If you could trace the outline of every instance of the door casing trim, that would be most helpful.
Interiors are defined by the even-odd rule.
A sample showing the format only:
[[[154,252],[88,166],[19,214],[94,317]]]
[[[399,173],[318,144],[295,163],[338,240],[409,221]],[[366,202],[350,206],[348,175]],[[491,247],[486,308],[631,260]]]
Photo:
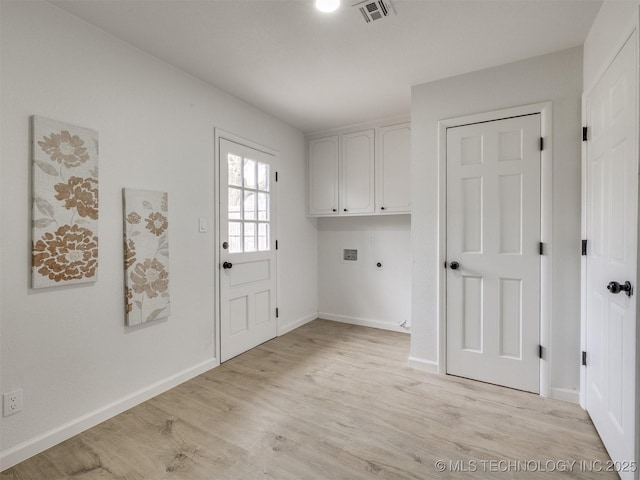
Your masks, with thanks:
[[[216,362],[216,366],[220,365],[221,361],[221,328],[220,277],[221,273],[219,265],[220,227],[219,229],[220,207],[220,180],[219,176],[220,170],[220,140],[222,139],[237,143],[245,146],[274,156],[277,166],[279,158],[279,152],[272,148],[265,146],[243,137],[216,127],[214,129],[214,162],[213,201],[215,218],[213,223],[214,233],[213,249],[214,269],[213,287],[214,289],[214,343]],[[278,253],[276,250],[276,305],[279,305],[279,277],[277,267],[277,261]],[[280,328],[279,323],[276,318],[276,335],[280,336]],[[278,226],[276,223],[276,230],[275,234],[277,239],[277,232]]]
[[[540,361],[540,396],[551,397],[551,371],[553,359],[553,351],[551,347],[551,336],[552,318],[551,314],[552,296],[552,260],[553,256],[552,231],[553,210],[552,206],[553,154],[553,128],[552,101],[539,103],[445,119],[438,121],[438,176],[438,259],[439,271],[437,283],[438,287],[438,300],[437,304],[438,318],[438,374],[446,374],[446,297],[446,271],[443,267],[446,257],[446,225],[447,219],[446,190],[446,165],[447,161],[446,142],[448,128],[534,114],[541,114],[541,134],[544,139],[544,148],[541,154],[541,240],[545,246],[545,253],[541,256],[540,287],[540,343],[543,347],[543,357]]]

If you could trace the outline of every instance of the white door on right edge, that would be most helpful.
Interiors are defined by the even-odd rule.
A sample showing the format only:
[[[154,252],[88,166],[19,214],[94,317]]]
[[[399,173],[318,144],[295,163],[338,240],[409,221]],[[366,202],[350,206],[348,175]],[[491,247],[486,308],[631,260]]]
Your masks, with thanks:
[[[590,133],[586,146],[587,177],[586,182],[586,219],[588,247],[586,261],[586,335],[587,355],[586,378],[586,407],[613,461],[620,466],[620,473],[623,479],[639,478],[627,462],[638,461],[636,376],[637,372],[636,281],[637,273],[638,177],[637,68],[636,34],[627,42],[596,86],[586,98],[586,116]],[[630,281],[634,290],[629,297],[624,290],[617,292],[616,288],[607,288],[612,281],[624,285],[625,281]]]
[[[538,393],[540,382],[538,349],[540,321],[540,255],[539,251],[541,208],[540,200],[541,158],[540,146],[541,114],[523,116],[450,128],[447,132],[447,332],[447,373],[522,390]]]

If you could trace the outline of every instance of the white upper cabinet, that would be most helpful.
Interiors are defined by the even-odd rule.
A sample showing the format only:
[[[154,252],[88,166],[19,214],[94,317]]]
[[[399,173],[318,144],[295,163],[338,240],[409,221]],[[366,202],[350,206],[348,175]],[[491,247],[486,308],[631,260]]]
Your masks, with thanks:
[[[373,213],[375,209],[374,183],[375,179],[374,166],[374,129],[342,135],[342,154],[340,160],[340,213],[348,215],[355,214]]]
[[[410,122],[392,125],[385,125],[363,131],[340,133],[336,135],[313,139],[308,141],[309,207],[309,216],[337,216],[410,213],[411,207],[410,169],[411,159],[411,135]]]
[[[309,215],[337,215],[339,206],[339,135],[309,141],[308,169],[309,179]]]
[[[395,125],[378,128],[377,136],[376,159],[376,213],[409,213],[411,208],[411,180],[410,176],[411,166],[411,131],[409,123]]]

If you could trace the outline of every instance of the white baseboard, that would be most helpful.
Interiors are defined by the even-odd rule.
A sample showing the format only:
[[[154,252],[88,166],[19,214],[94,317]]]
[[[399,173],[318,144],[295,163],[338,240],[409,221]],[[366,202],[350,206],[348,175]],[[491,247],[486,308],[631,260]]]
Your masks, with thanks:
[[[573,403],[579,404],[580,396],[579,391],[577,390],[561,388],[551,387],[551,398],[565,401]]]
[[[213,358],[180,372],[102,407],[19,444],[4,451],[0,452],[0,471],[3,471],[96,425],[164,392],[169,390],[219,365],[218,359]]]
[[[278,336],[281,336],[294,330],[318,318],[317,312],[308,315],[281,327],[280,325],[278,328]]]
[[[408,366],[415,369],[438,374],[438,364],[437,362],[424,359],[416,357],[409,357],[408,362]]]
[[[322,312],[318,312],[318,318],[344,323],[380,329],[410,334],[410,331],[398,325],[379,321],[346,316]]]

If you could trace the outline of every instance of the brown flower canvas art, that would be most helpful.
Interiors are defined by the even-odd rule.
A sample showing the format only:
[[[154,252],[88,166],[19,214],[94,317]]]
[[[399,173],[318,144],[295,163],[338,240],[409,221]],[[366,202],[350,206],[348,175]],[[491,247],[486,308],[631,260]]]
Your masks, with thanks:
[[[33,116],[33,158],[32,259],[32,288],[40,288],[97,281],[98,265],[98,186],[98,132],[38,116]]]
[[[125,303],[126,323],[130,326],[168,317],[170,313],[170,297],[169,293],[168,194],[164,192],[130,189],[123,189],[124,211],[124,257],[125,279]]]

